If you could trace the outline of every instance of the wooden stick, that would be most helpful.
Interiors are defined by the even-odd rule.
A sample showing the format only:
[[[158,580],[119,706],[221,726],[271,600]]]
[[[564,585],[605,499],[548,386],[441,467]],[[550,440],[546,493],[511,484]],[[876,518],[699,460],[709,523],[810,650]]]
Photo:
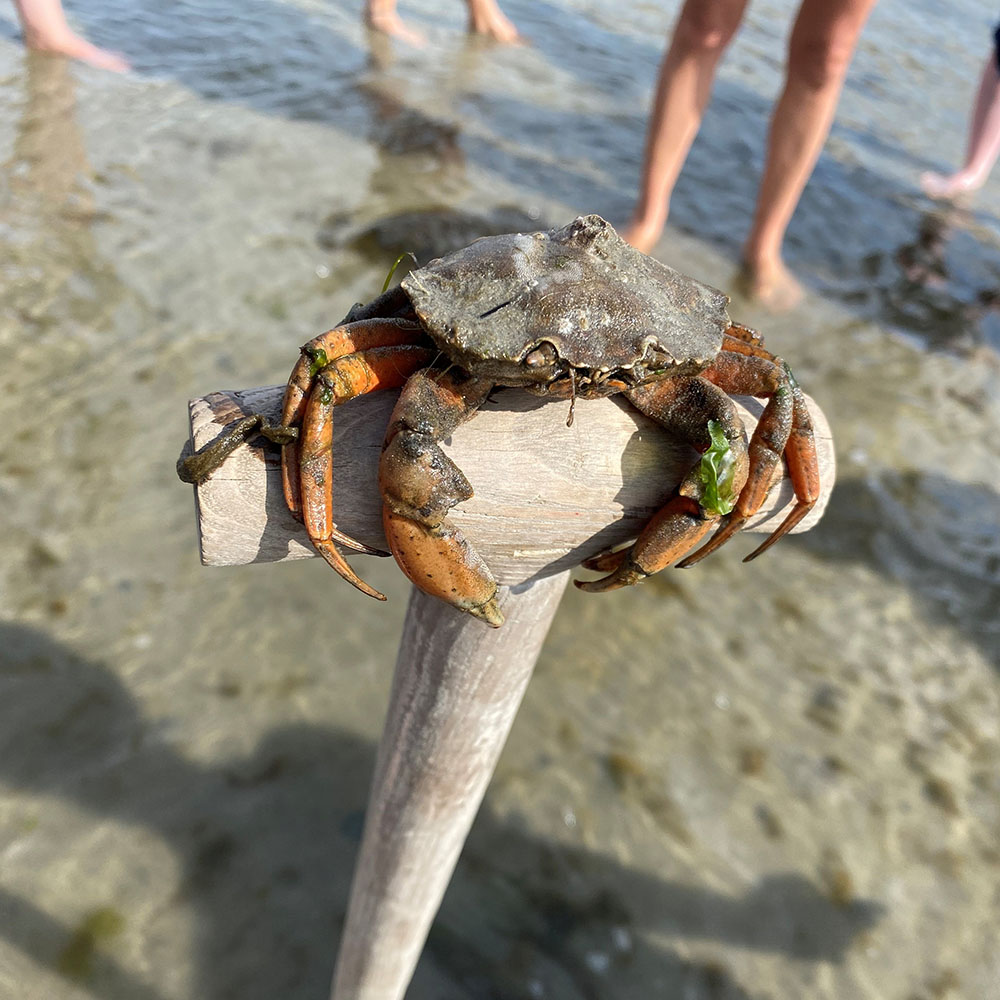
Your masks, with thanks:
[[[332,1000],[395,1000],[403,995],[509,731],[570,574],[566,571],[504,592],[500,603],[507,620],[501,629],[491,629],[414,589],[407,613],[386,721],[382,736],[333,987]]]
[[[425,938],[498,758],[569,575],[569,569],[588,556],[632,538],[690,468],[696,456],[635,411],[613,399],[578,402],[573,427],[566,427],[567,407],[505,389],[444,446],[476,488],[477,496],[456,508],[453,516],[505,586],[502,604],[507,623],[495,630],[415,590],[408,609],[336,971],[332,1000],[400,1000],[406,990]],[[196,493],[203,563],[218,566],[312,556],[301,526],[285,510],[276,450],[242,445]],[[395,393],[357,399],[338,410],[334,446],[336,521],[344,531],[373,546],[384,547],[376,475],[382,439]],[[200,448],[241,416],[259,412],[276,422],[281,388],[219,393],[191,402],[192,445]],[[822,497],[796,530],[805,530],[819,520],[834,481],[833,447],[827,420],[810,400],[820,460]],[[792,503],[791,485],[782,478],[748,531],[772,531]],[[763,407],[757,400],[740,399],[740,413],[751,430]],[[345,589],[345,601],[366,599]]]
[[[454,519],[485,558],[501,584],[514,584],[577,566],[585,558],[633,538],[674,489],[698,456],[669,438],[658,426],[616,398],[577,401],[573,427],[565,426],[569,403],[545,402],[525,392],[503,389],[470,421],[459,428],[444,449],[471,481],[477,495],[454,510]],[[274,445],[242,446],[197,491],[201,556],[205,565],[220,566],[315,556],[301,524],[286,511],[281,491],[278,453]],[[385,549],[376,473],[383,435],[396,393],[380,393],[354,400],[337,410],[334,446],[334,518],[341,529],[365,543]],[[191,402],[192,442],[197,449],[216,437],[226,425],[257,411],[277,422],[282,388],[221,392]],[[821,518],[834,477],[833,445],[828,423],[816,404],[808,401],[817,436],[823,496],[795,531],[807,530]],[[783,478],[745,530],[767,533],[776,527],[793,500],[791,484]],[[751,431],[763,408],[759,400],[743,397],[736,403]]]

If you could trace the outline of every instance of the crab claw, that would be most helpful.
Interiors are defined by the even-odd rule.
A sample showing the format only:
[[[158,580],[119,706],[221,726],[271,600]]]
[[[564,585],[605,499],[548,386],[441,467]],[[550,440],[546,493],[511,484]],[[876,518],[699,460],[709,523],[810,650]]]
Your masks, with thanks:
[[[617,569],[625,558],[628,552],[627,548],[621,549],[610,549],[581,562],[582,567],[591,571],[608,573]]]
[[[631,548],[601,554],[584,564],[589,568],[611,572],[603,578],[595,581],[573,581],[579,589],[589,592],[601,592],[634,584],[671,564],[705,536],[717,522],[715,518],[706,518],[697,500],[678,494],[672,499],[651,519]]]
[[[728,517],[725,522],[707,543],[677,563],[677,568],[687,568],[699,562],[718,548],[741,529],[747,519],[745,516],[738,516],[734,513]],[[758,552],[763,550],[762,546]]]

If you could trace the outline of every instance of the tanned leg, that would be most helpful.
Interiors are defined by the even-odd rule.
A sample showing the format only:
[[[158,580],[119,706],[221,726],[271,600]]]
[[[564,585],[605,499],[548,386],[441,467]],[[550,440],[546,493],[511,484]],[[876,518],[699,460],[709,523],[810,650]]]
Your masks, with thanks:
[[[119,54],[99,48],[73,32],[66,19],[60,0],[15,0],[15,5],[22,28],[26,46],[36,50],[70,57],[100,68],[116,72],[127,72],[130,68],[126,59]]]
[[[469,32],[483,36],[504,44],[516,44],[522,40],[515,26],[505,15],[495,0],[466,0],[469,13]]]
[[[399,16],[396,9],[396,0],[366,0],[363,12],[363,21],[371,29],[416,47],[421,47],[426,44],[426,39],[421,33],[409,27]]]
[[[801,289],[782,261],[781,250],[786,230],[829,132],[844,82],[860,33],[876,0],[803,0],[790,37],[785,85],[772,115],[765,166],[751,230],[743,249],[745,276],[750,292],[774,309],[788,309],[801,298]]]
[[[648,129],[638,202],[623,237],[640,251],[649,252],[657,242],[668,216],[671,193],[699,128],[710,94],[718,62],[741,22],[747,0],[687,0],[676,23],[670,44],[662,61]]]
[[[964,164],[960,170],[950,175],[926,173],[921,178],[921,184],[925,193],[934,198],[951,198],[963,193],[977,190],[986,180],[1000,154],[1000,70],[998,66],[996,52],[992,52],[984,65],[970,123],[967,148]]]

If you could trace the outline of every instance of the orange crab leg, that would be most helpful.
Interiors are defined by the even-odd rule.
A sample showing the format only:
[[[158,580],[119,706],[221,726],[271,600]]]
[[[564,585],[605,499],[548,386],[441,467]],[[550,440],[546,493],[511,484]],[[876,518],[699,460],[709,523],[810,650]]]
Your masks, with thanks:
[[[377,347],[413,344],[421,339],[421,329],[419,325],[407,319],[391,318],[387,319],[366,319],[341,325],[314,338],[302,347],[300,357],[290,375],[283,399],[281,423],[285,426],[297,426],[303,421],[308,394],[317,372],[327,364],[347,355]],[[298,477],[298,443],[292,442],[282,447],[282,475],[284,496],[289,510],[296,516],[302,511]]]
[[[718,355],[714,364],[702,374],[706,378],[730,392],[770,397],[751,439],[749,447],[750,471],[748,479],[731,514],[708,543],[678,563],[679,568],[689,567],[714,551],[740,529],[747,520],[760,509],[769,491],[775,470],[785,452],[797,502],[778,529],[743,561],[755,558],[796,525],[815,503],[819,495],[818,464],[811,425],[803,395],[781,359],[755,351],[727,350]]]
[[[820,485],[818,463],[812,424],[801,392],[796,386],[792,430],[784,452],[790,479],[793,484],[797,503],[774,532],[759,546],[742,560],[746,562],[756,558],[787,533],[812,509],[820,495]]]
[[[804,398],[792,375],[779,357],[766,350],[763,339],[755,330],[738,323],[732,323],[724,335],[724,350],[770,360],[782,367],[790,382],[794,400],[792,429],[784,451],[785,459],[798,502],[776,531],[743,560],[747,562],[757,557],[793,528],[813,507],[820,494],[819,474],[812,425]]]
[[[384,596],[362,581],[336,549],[334,542],[359,545],[335,527],[332,514],[333,442],[333,408],[349,399],[372,391],[399,387],[418,369],[427,365],[434,353],[433,349],[409,345],[377,347],[341,357],[329,364],[318,373],[305,405],[299,444],[299,480],[303,520],[312,543],[317,550],[340,575],[368,595],[384,601]]]
[[[763,337],[756,330],[737,322],[731,322],[729,327],[724,332],[724,337],[728,340],[736,341],[745,345],[749,348],[758,348],[771,359],[776,357],[765,349]],[[737,349],[727,343],[725,349]],[[745,353],[753,353],[751,350]]]

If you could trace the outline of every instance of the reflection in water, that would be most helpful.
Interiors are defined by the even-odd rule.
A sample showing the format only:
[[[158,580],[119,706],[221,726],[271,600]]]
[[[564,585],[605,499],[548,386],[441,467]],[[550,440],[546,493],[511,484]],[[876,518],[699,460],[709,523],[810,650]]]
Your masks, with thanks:
[[[67,60],[30,52],[25,53],[26,75],[24,108],[11,159],[4,167],[10,171],[11,191],[21,196],[39,195],[37,209],[57,214],[81,195],[80,174],[87,169],[86,153],[76,121],[76,97],[71,65]]]
[[[9,487],[4,509],[8,543],[0,567],[0,593],[14,612],[65,614],[81,580],[91,571],[87,560],[90,532],[116,516],[113,507],[121,474],[111,457],[121,456],[132,427],[122,419],[130,388],[115,350],[119,308],[126,298],[135,299],[96,239],[95,224],[104,218],[97,207],[95,180],[78,123],[74,67],[63,59],[25,52],[24,95],[10,156],[0,167],[8,195],[0,207],[0,273],[3,287],[0,314],[0,417],[7,441],[0,451],[0,486]],[[137,340],[135,328],[127,328],[125,335]]]
[[[450,116],[446,94],[455,94],[454,81],[448,78],[447,71],[435,75],[436,82],[420,81],[421,86],[439,87],[444,99],[434,102],[447,117],[431,116],[410,99],[415,84],[411,67],[397,67],[392,45],[386,37],[371,33],[368,64],[364,72],[358,75],[355,88],[368,113],[368,139],[377,156],[377,164],[371,172],[369,187],[373,208],[392,203],[402,184],[408,192],[410,204],[415,208],[453,204],[465,199],[470,190],[460,138],[460,126]]]
[[[320,246],[329,251],[349,249],[371,263],[377,270],[386,269],[399,254],[412,254],[421,264],[483,236],[539,228],[539,216],[516,206],[496,206],[485,212],[467,206],[474,185],[467,175],[459,123],[431,115],[413,104],[411,71],[407,66],[397,69],[394,49],[386,37],[372,33],[369,66],[356,85],[356,92],[369,113],[369,141],[378,158],[369,178],[369,196],[364,219],[345,213],[332,213],[324,220],[316,236]],[[464,58],[440,75],[434,105],[446,108],[459,91],[464,74],[473,72],[467,61],[476,59],[476,46],[470,42]],[[395,211],[401,186],[406,189],[407,211]],[[396,279],[405,275],[405,262]]]
[[[100,315],[120,298],[121,288],[113,268],[101,259],[91,227],[96,218],[94,200],[88,186],[91,172],[76,116],[76,96],[72,65],[66,60],[28,51],[25,55],[25,100],[10,159],[2,165],[10,195],[0,214],[6,284],[5,299],[28,330],[23,327],[10,331],[11,339],[39,335],[69,320],[91,319],[95,312]]]

